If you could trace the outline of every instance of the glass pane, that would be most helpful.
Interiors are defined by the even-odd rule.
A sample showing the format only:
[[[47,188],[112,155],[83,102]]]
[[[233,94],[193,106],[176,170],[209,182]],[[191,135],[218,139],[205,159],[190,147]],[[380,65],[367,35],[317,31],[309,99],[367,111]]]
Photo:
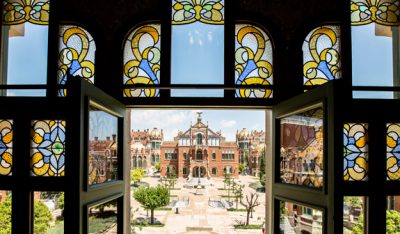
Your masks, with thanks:
[[[34,234],[64,234],[64,192],[57,192],[41,191],[39,192],[34,192]]]
[[[171,96],[176,97],[200,97],[198,96],[205,97],[219,97],[223,98],[224,96],[224,90],[216,89],[200,89],[202,90],[196,89],[172,89],[171,92]]]
[[[109,202],[94,206],[88,207],[88,233],[93,234],[107,233],[108,234],[116,234],[118,229],[117,220],[118,209],[117,208],[117,199]]]
[[[317,28],[311,31],[307,36],[303,44],[303,81],[306,86],[320,85],[335,79],[341,78],[340,46],[340,26],[326,25]]]
[[[235,31],[235,81],[236,85],[241,85],[245,86],[252,85],[271,85],[273,84],[272,45],[270,40],[266,33],[261,29],[253,25],[243,24],[237,24]],[[260,89],[241,89],[236,91],[236,97],[253,98],[268,98],[272,97],[272,90]]]
[[[8,96],[12,96],[29,97],[42,97],[46,96],[46,90],[44,89],[22,89],[24,90],[18,89],[7,89],[6,91],[6,95]],[[2,92],[1,91],[0,89],[0,95]]]
[[[171,49],[171,84],[224,84],[224,0],[208,1],[198,1],[192,0],[188,1],[176,0],[172,0],[172,12],[173,16],[172,25],[172,33],[171,38],[172,42]],[[202,90],[196,90],[191,92],[192,96],[203,96],[205,92]],[[183,96],[181,89],[173,92],[173,96]]]
[[[354,91],[352,92],[354,100],[355,99],[400,99],[400,92],[396,91],[397,92],[387,91]]]
[[[323,178],[324,140],[324,129],[323,122],[324,114],[322,106],[305,111],[299,112],[283,118],[280,121],[280,132],[281,136],[280,151],[280,176],[283,183],[287,183],[319,188],[323,187]]]
[[[118,132],[118,118],[99,108],[93,105],[90,105],[89,120],[89,135],[88,150],[89,154],[88,163],[88,181],[89,185],[102,183],[117,179],[118,171],[118,138],[117,140]]]
[[[160,68],[161,48],[160,50],[161,42],[161,26],[158,24],[151,24],[147,25],[144,25],[136,29],[129,35],[124,47],[124,61],[123,59],[124,66],[123,70],[124,72],[123,82],[127,85],[155,85],[160,84]],[[124,89],[124,97],[159,97],[159,89],[143,89],[139,88],[137,89],[132,88],[128,89]]]
[[[95,56],[96,46],[93,37],[84,29],[80,27],[72,25],[66,25],[60,26],[59,33],[59,50],[58,73],[58,84],[66,84],[67,78],[67,74],[75,76],[79,76],[83,78],[89,82],[93,84],[94,83],[95,65]],[[66,89],[61,89],[59,92],[59,96],[66,96]]]
[[[12,232],[12,195],[11,191],[0,190],[0,230],[2,234],[11,234]]]
[[[389,123],[391,124],[387,124],[387,136],[386,140],[387,144],[387,180],[399,180],[400,178],[400,145],[399,147],[400,139],[400,124],[398,123]]]
[[[31,152],[31,176],[64,176],[65,170],[65,138],[66,122],[63,120],[34,120],[32,123]]]
[[[400,232],[400,196],[388,196],[387,199],[386,223],[386,233],[389,234],[395,234]]]
[[[364,123],[345,123],[343,129],[344,133],[343,137],[344,151],[344,181],[363,181],[368,179],[368,124]]]
[[[344,198],[343,211],[343,234],[361,233],[365,233],[364,227],[365,227],[364,223],[365,211],[366,198],[364,197],[345,196]]]
[[[0,175],[11,175],[12,173],[13,150],[13,121],[11,120],[4,120],[0,119]]]
[[[24,0],[17,1],[11,0],[3,1],[3,23],[2,42],[4,47],[3,56],[3,79],[2,83],[7,84],[46,84],[47,76],[48,30],[49,8],[49,1],[43,0],[32,1]],[[19,91],[17,95],[25,93],[23,91]]]
[[[286,234],[297,233],[304,233],[323,234],[323,214],[322,210],[315,209],[293,203],[280,201],[280,233]]]

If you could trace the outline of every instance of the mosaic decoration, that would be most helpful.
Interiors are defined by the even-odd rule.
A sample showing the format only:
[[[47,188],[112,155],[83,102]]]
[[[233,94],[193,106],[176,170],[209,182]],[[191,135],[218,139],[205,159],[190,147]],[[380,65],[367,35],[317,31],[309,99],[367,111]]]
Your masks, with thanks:
[[[129,85],[156,85],[160,83],[160,60],[161,56],[160,47],[160,30],[161,28],[159,24],[143,25],[132,32],[129,36],[125,44],[124,51],[124,84]],[[124,97],[159,97],[159,90],[154,88],[144,89],[124,89]]]
[[[2,19],[4,25],[15,25],[24,23],[29,22],[33,24],[44,25],[48,25],[49,21],[49,16],[50,0],[4,0],[3,3],[3,21]]]
[[[13,156],[12,157],[13,131],[13,124],[12,120],[1,120],[0,118],[0,175],[11,175],[12,166],[12,162]]]
[[[251,25],[241,24],[237,24],[235,30],[236,34],[235,39],[235,81],[236,85],[241,85],[245,86],[254,85],[272,85],[273,81],[272,50],[272,45],[270,40],[264,31],[257,27]],[[272,90],[268,89],[240,89],[236,91],[236,97],[245,98],[272,98]]]
[[[395,26],[399,25],[400,19],[399,21],[400,10],[399,6],[400,4],[398,0],[351,0],[351,24],[354,26],[361,25],[365,25],[371,23],[375,23],[383,25],[391,26]]]
[[[399,180],[400,178],[400,124],[398,123],[389,123],[391,124],[387,124],[387,136],[386,140],[387,144],[387,179],[390,180]]]
[[[315,29],[308,34],[303,44],[303,81],[306,86],[320,85],[335,79],[341,78],[340,49],[340,26],[323,26]]]
[[[219,25],[224,24],[224,0],[172,0],[172,24],[178,25],[181,24],[189,24],[197,21],[203,23],[208,24]]]
[[[64,176],[65,162],[65,127],[66,125],[65,121],[59,120],[37,120],[32,122],[31,160],[31,175],[36,176]]]
[[[344,132],[343,138],[344,150],[344,181],[363,181],[368,179],[367,173],[368,171],[368,124],[362,123],[346,123],[343,128]]]
[[[60,27],[59,53],[58,70],[58,82],[62,85],[66,84],[68,74],[75,76],[79,76],[91,83],[94,83],[95,65],[95,56],[96,46],[92,36],[88,32],[82,28],[77,26],[69,25],[65,25]],[[66,89],[59,89],[59,96],[66,96]]]

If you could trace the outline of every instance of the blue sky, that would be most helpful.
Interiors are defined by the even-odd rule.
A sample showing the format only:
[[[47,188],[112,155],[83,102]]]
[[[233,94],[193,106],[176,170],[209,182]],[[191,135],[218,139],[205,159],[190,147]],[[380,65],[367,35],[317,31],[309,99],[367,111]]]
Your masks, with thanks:
[[[163,129],[164,135],[164,140],[173,140],[173,137],[177,135],[178,130],[185,131],[190,128],[190,121],[193,124],[197,122],[197,112],[203,112],[202,117],[203,123],[207,124],[207,120],[210,128],[215,131],[221,130],[223,136],[227,138],[230,141],[235,141],[236,130],[240,130],[243,128],[250,130],[265,130],[265,112],[260,110],[179,110],[145,110],[132,110],[131,115],[131,128],[135,130],[153,129],[155,126],[159,129]]]

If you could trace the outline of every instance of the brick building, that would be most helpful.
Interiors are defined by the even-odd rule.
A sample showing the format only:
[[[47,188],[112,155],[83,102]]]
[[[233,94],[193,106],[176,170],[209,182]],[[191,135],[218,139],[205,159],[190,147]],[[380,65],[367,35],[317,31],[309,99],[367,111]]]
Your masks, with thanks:
[[[142,131],[138,130],[136,131],[132,130],[131,134],[130,155],[131,165],[131,169],[142,168],[146,170],[146,172],[150,172],[155,171],[155,167],[154,167],[156,163],[160,162],[160,155],[161,144],[163,141],[163,131],[156,128],[152,129],[154,130],[149,131],[149,129]]]
[[[254,176],[258,176],[261,157],[265,157],[265,131],[258,131],[254,130],[249,132],[246,128],[241,129],[243,130],[237,131],[236,135],[236,139],[238,147],[239,157],[239,162],[245,166],[245,171],[246,173]]]
[[[175,172],[180,177],[188,178],[197,177],[219,177],[223,176],[224,172],[233,174],[234,176],[238,176],[239,169],[238,168],[239,162],[237,142],[227,142],[220,132],[216,132],[210,129],[207,124],[202,123],[202,119],[201,112],[198,112],[197,122],[189,127],[185,132],[179,131],[178,134],[173,141],[164,141],[161,146],[161,176],[165,176],[169,173]]]

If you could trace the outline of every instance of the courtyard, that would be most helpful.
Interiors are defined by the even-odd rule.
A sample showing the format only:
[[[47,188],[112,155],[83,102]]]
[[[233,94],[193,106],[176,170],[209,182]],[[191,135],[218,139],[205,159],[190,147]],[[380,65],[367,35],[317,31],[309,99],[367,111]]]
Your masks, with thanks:
[[[137,227],[135,229],[136,233],[147,234],[154,234],[163,233],[167,234],[184,233],[213,233],[230,234],[253,233],[262,233],[261,228],[257,229],[235,229],[234,225],[244,224],[246,221],[246,213],[244,205],[239,202],[237,207],[239,211],[228,211],[228,208],[236,208],[236,200],[232,197],[228,197],[228,190],[224,189],[224,178],[211,178],[211,184],[202,189],[192,188],[185,186],[187,180],[183,178],[178,178],[175,188],[171,190],[170,199],[173,205],[176,201],[182,201],[177,204],[185,203],[184,201],[188,201],[187,206],[178,208],[178,214],[175,207],[157,210],[153,213],[157,224],[160,223],[165,226],[146,226],[141,228]],[[260,205],[254,208],[253,214],[248,223],[254,225],[263,225],[265,217],[265,193],[261,192],[256,192],[256,190],[248,186],[258,181],[258,177],[248,176],[241,176],[235,178],[235,182],[244,186],[243,191],[243,203],[246,203],[246,195],[253,193],[257,194]],[[133,212],[133,220],[148,220],[149,214],[131,195],[131,209]],[[141,180],[147,183],[151,186],[156,186],[160,184],[160,177],[146,177]],[[133,194],[133,188],[130,194]]]

